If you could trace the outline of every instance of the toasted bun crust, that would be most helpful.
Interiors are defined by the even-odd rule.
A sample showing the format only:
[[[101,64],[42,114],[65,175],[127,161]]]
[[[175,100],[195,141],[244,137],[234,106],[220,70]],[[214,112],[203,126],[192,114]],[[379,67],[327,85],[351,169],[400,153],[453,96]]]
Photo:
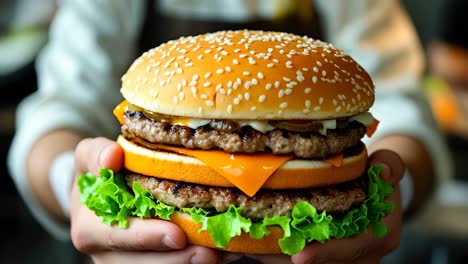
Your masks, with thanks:
[[[199,232],[201,225],[194,222],[189,214],[180,212],[176,212],[171,215],[171,221],[180,227],[185,233],[190,244],[198,245],[232,252],[254,254],[279,254],[282,252],[277,241],[283,237],[283,232],[280,227],[273,226],[267,227],[271,232],[269,235],[257,240],[258,239],[251,238],[249,234],[242,232],[240,236],[236,236],[231,240],[226,248],[220,248],[216,247],[209,233],[206,231]]]
[[[204,118],[239,119],[331,119],[353,115],[368,110],[374,102],[374,85],[368,73],[355,61],[349,56],[331,45],[317,40],[285,33],[243,30],[245,31],[225,31],[190,37],[184,37],[161,45],[145,53],[135,61],[128,71],[122,78],[122,94],[131,103],[147,110],[170,115]]]
[[[129,170],[147,176],[152,176],[165,179],[188,182],[197,184],[221,187],[235,187],[232,183],[209,166],[195,158],[168,152],[151,150],[137,145],[130,141],[126,140],[123,136],[119,136],[117,141],[123,149],[125,154],[124,161],[124,167]],[[272,174],[262,187],[264,189],[300,189],[332,185],[349,181],[357,178],[362,175],[366,168],[367,152],[364,144],[362,152],[352,156],[348,156],[344,158],[340,167],[335,167],[323,161],[315,160],[292,160],[288,161]],[[255,159],[255,154],[252,154],[252,158]]]

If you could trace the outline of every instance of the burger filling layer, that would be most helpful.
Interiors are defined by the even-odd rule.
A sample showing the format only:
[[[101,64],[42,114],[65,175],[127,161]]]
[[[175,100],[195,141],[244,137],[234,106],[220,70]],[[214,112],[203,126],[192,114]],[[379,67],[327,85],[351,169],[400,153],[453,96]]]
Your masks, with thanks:
[[[336,129],[328,130],[325,136],[313,128],[316,124],[289,124],[278,122],[277,126],[285,128],[274,128],[270,131],[262,132],[250,126],[238,127],[238,123],[227,120],[211,120],[206,124],[195,128],[179,125],[175,125],[170,122],[151,119],[141,111],[126,111],[124,118],[124,123],[122,127],[122,134],[129,140],[137,138],[153,143],[176,145],[197,149],[221,149],[230,153],[242,152],[247,153],[270,151],[274,154],[288,154],[292,153],[296,156],[302,158],[322,158],[339,153],[358,144],[366,132],[366,128],[361,122],[355,121],[338,122]],[[299,128],[305,130],[299,133]]]
[[[367,184],[364,177],[345,183],[326,187],[306,189],[290,191],[285,190],[281,191],[275,191],[261,190],[253,197],[249,197],[236,188],[226,188],[206,186],[175,181],[160,179],[127,172],[125,177],[129,186],[136,182],[145,189],[150,191],[154,197],[166,204],[180,208],[202,208],[208,211],[213,211],[218,213],[227,211],[230,205],[234,205],[242,208],[242,215],[255,221],[267,217],[280,216],[290,216],[292,210],[296,204],[302,201],[306,201],[313,205],[320,212],[325,211],[329,214],[338,214],[346,212],[365,201],[367,197]]]

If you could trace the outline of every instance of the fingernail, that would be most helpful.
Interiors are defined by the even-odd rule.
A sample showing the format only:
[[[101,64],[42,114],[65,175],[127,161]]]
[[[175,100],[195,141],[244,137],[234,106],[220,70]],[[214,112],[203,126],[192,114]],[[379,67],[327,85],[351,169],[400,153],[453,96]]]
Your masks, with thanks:
[[[181,246],[177,245],[170,237],[166,235],[166,236],[163,237],[162,242],[166,247],[170,248],[177,249],[181,248]]]
[[[107,146],[100,152],[99,157],[99,167],[102,167],[107,165],[106,162],[108,158],[109,155],[109,151],[111,151],[111,146]]]
[[[198,254],[196,254],[192,256],[190,260],[190,263],[195,264],[199,264],[206,263],[206,261],[204,261],[203,257]]]

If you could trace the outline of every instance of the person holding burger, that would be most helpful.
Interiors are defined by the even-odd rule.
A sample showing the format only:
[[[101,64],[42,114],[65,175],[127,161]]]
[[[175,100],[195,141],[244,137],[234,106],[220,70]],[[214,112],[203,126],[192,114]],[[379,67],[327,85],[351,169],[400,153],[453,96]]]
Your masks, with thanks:
[[[244,232],[260,219],[296,215],[291,201],[307,200],[322,212],[331,212],[332,217],[322,215],[329,225],[338,226],[333,220],[368,201],[366,188],[370,183],[362,180],[363,168],[381,165],[380,177],[395,190],[386,199],[394,204],[394,211],[381,219],[388,231],[384,237],[377,238],[366,229],[338,239],[323,234],[323,228],[316,230],[320,235],[288,236],[296,241],[317,240],[325,243],[307,243],[298,251],[280,248],[285,255],[270,249],[248,251],[263,245],[245,246],[230,251],[246,254],[266,263],[282,262],[375,263],[398,246],[403,212],[414,212],[424,204],[437,180],[450,175],[445,147],[434,125],[418,88],[418,75],[422,69],[421,53],[409,21],[396,1],[379,1],[378,5],[365,1],[314,1],[317,11],[321,12],[325,38],[338,47],[296,35],[255,31],[228,31],[171,41],[142,55],[129,67],[141,22],[142,3],[118,1],[97,3],[70,0],[61,7],[51,34],[51,41],[39,61],[40,92],[24,101],[19,113],[19,127],[10,156],[10,167],[17,186],[34,215],[51,233],[66,239],[70,233],[74,245],[98,263],[110,262],[211,263],[236,260],[240,255],[210,248],[212,244],[198,243],[184,225],[182,217],[175,216],[171,208],[194,208],[236,213],[241,206],[245,214],[235,219],[253,219],[239,222]],[[128,185],[144,186],[158,201],[159,219],[114,218],[124,229],[107,225],[81,200],[76,178],[88,171],[97,176],[104,167],[116,173],[125,168]],[[225,160],[211,154],[219,150],[230,153],[231,160],[245,161],[241,155],[250,155],[260,166],[271,160],[274,169],[259,182],[224,174],[234,162],[215,168]],[[216,5],[178,6],[162,0],[159,7],[169,14],[185,17],[194,12],[215,20],[222,9],[225,18],[240,19],[243,9]],[[122,98],[115,87],[120,87],[126,101],[113,111],[123,126],[121,130],[114,129],[112,110]],[[199,221],[208,230],[227,222],[208,223],[208,215],[198,214]],[[372,138],[363,138],[367,130],[371,134],[376,119],[381,121]],[[223,248],[224,234],[214,240],[215,248]],[[140,191],[140,200],[150,197],[148,192]],[[97,178],[93,177],[80,185],[91,185]],[[69,37],[82,38],[81,42],[71,43]],[[309,178],[311,171],[316,175],[335,175]],[[255,174],[261,176],[264,169],[256,168]],[[258,225],[257,234],[268,232]],[[226,201],[238,203],[226,209]],[[273,154],[284,161],[273,162]],[[75,20],[74,31],[67,28]],[[177,172],[175,163],[184,165]],[[160,162],[160,166],[150,166],[151,162]],[[296,189],[285,194],[284,189]],[[176,223],[164,220],[164,215]],[[193,209],[185,212],[194,216]],[[156,173],[153,168],[164,168]],[[121,83],[114,78],[122,76]]]

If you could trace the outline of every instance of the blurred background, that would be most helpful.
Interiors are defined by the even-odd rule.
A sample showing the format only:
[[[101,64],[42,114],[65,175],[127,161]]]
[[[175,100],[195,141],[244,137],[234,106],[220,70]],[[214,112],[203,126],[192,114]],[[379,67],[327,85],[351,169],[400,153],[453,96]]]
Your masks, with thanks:
[[[443,187],[429,207],[417,217],[424,220],[416,225],[411,222],[404,229],[400,248],[385,260],[390,263],[466,263],[468,256],[468,90],[468,21],[465,1],[459,0],[460,5],[452,7],[448,17],[442,4],[446,0],[404,0],[403,3],[407,9],[415,25],[425,52],[427,61],[427,69],[424,79],[424,87],[435,115],[446,138],[453,156],[456,173],[454,181]],[[43,230],[31,216],[20,199],[10,178],[5,164],[10,142],[15,131],[15,109],[20,100],[36,89],[36,78],[34,72],[34,63],[35,57],[47,40],[47,29],[54,12],[53,0],[42,0],[35,5],[11,5],[11,1],[0,1],[0,71],[0,87],[3,93],[0,99],[0,199],[2,206],[0,210],[0,223],[2,238],[0,244],[0,263],[82,263],[85,258],[76,251],[71,244],[56,241]],[[26,17],[14,16],[16,12],[34,14]],[[26,8],[35,8],[35,12],[29,12]],[[23,3],[32,1],[17,1]],[[11,54],[15,54],[13,60]]]

